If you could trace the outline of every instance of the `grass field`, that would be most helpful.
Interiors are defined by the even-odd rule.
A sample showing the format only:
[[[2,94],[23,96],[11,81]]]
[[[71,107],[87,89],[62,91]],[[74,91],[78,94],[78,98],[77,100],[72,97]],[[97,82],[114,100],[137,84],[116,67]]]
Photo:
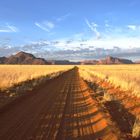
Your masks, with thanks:
[[[97,65],[91,66],[92,65],[88,66],[80,66],[80,72],[82,76],[83,77],[87,79],[92,80],[92,76],[91,75],[97,76],[99,78],[103,80],[105,80],[112,84],[116,87],[120,87],[124,90],[126,90],[130,91],[135,95],[140,97],[140,65]]]
[[[39,78],[40,76],[44,76],[61,71],[65,71],[73,67],[74,66],[58,66],[50,65],[52,66],[36,65],[0,65],[0,89],[3,89],[8,88],[12,86],[21,82],[23,82],[27,80],[31,80],[35,78]]]
[[[140,80],[140,65],[86,65],[82,66],[79,66],[81,76],[85,78],[86,79],[92,80],[92,76],[91,75],[97,76],[99,78],[107,81],[114,85],[116,87],[120,86],[123,90],[127,90],[132,91],[132,93],[138,96],[140,96],[140,84],[139,86]],[[21,82],[23,82],[27,80],[31,80],[35,78],[37,78],[41,76],[44,76],[61,71],[65,71],[73,67],[74,66],[57,66],[53,65],[49,66],[45,66],[39,65],[40,66],[32,65],[33,66],[25,65],[0,65],[0,89],[4,89],[12,86]]]

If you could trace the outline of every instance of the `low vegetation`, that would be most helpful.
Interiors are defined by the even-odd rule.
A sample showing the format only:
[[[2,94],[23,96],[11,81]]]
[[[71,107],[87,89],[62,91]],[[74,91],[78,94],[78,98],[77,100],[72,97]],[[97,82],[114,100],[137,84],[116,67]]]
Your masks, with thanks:
[[[80,66],[80,72],[83,77],[92,81],[92,77],[91,75],[97,76],[99,78],[103,80],[105,80],[116,87],[121,87],[123,90],[128,91],[129,91],[134,95],[138,97],[140,97],[140,77],[140,65],[96,65],[94,66]]]
[[[42,76],[52,75],[53,77],[53,74],[58,72],[61,71],[65,71],[73,67],[71,66],[56,66],[50,65],[52,66],[38,65],[29,65],[31,66],[27,65],[0,65],[0,89],[3,90],[4,90],[13,86],[19,83],[30,80],[38,78]]]

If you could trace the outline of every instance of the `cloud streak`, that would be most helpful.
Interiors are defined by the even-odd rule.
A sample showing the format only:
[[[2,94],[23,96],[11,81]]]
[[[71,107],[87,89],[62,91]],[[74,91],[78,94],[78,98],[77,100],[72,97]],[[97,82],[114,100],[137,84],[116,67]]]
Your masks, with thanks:
[[[14,32],[18,32],[19,31],[18,28],[12,25],[6,24],[6,26],[0,27],[0,32],[7,33]]]
[[[59,22],[64,20],[72,14],[69,13],[67,14],[62,16],[56,19],[58,22]]]
[[[98,25],[97,24],[93,22],[91,24],[86,18],[85,20],[86,24],[87,24],[90,29],[90,30],[94,32],[96,36],[96,39],[100,39],[101,38],[101,34],[100,33],[97,29]]]
[[[49,21],[45,21],[41,23],[37,22],[35,22],[35,25],[41,29],[45,31],[50,32],[55,26],[55,24],[53,22]]]

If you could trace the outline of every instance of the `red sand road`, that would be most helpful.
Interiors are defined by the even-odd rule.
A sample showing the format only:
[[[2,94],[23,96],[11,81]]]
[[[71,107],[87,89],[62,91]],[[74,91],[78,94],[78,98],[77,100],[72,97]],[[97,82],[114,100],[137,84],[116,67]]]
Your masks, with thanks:
[[[107,120],[105,116],[101,111],[96,101],[91,98],[88,87],[85,83],[79,76],[78,70],[79,69],[75,68],[71,70],[52,80],[34,93],[22,100],[17,99],[17,101],[8,107],[4,109],[0,110],[0,140],[116,140],[118,139],[108,124]]]

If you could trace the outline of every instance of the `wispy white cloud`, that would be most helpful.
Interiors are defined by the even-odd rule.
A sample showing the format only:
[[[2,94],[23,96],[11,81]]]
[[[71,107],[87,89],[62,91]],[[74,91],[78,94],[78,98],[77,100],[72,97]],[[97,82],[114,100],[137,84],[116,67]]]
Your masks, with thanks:
[[[40,23],[39,22],[35,22],[35,25],[41,29],[45,31],[50,32],[55,26],[55,24],[53,22],[49,21],[45,21]]]
[[[18,28],[12,25],[7,24],[4,26],[0,27],[0,32],[10,33],[11,32],[18,32],[19,31]]]
[[[59,22],[64,20],[72,14],[69,13],[67,14],[62,16],[56,19],[58,22]]]
[[[137,28],[137,26],[135,25],[128,25],[127,27],[132,30],[135,31]]]
[[[101,38],[101,34],[100,33],[97,29],[98,25],[96,23],[92,22],[90,23],[86,18],[85,21],[88,26],[91,30],[92,31],[95,33],[96,37],[96,39],[100,39]]]

